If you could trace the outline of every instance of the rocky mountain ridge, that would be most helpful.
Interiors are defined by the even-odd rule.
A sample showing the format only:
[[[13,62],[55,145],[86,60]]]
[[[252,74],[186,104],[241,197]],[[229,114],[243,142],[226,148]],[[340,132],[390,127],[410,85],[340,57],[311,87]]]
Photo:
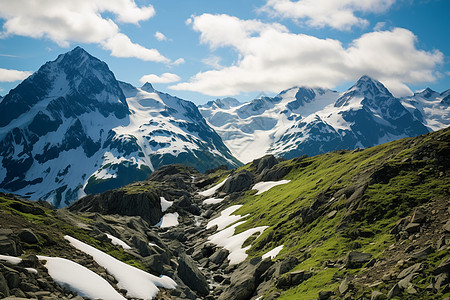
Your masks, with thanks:
[[[57,207],[66,206],[85,194],[102,192],[138,180],[144,180],[159,166],[178,162],[193,166],[203,171],[223,164],[233,167],[241,165],[231,154],[217,134],[207,124],[193,103],[156,91],[148,82],[140,89],[117,80],[106,64],[78,47],[44,65],[36,72],[8,93],[0,103],[0,145],[1,163],[0,174],[0,189],[35,199],[41,198],[52,203]]]
[[[364,75],[348,90],[342,93],[328,90],[301,87],[297,87],[286,90],[274,97],[263,97],[244,104],[234,101],[225,101],[228,105],[223,105],[223,100],[212,101],[200,106],[200,111],[211,125],[219,134],[236,157],[245,163],[268,153],[289,159],[303,154],[315,155],[341,149],[366,148],[404,137],[411,137],[447,127],[449,123],[450,108],[445,100],[450,91],[441,94],[428,90],[410,97],[396,98],[379,81]]]
[[[203,173],[181,165],[166,166],[155,171],[148,180],[96,195],[83,198],[67,209],[53,210],[44,202],[29,202],[4,193],[0,197],[1,229],[0,254],[62,256],[75,259],[81,264],[98,273],[126,298],[130,298],[115,277],[107,272],[87,255],[74,249],[62,236],[69,235],[153,274],[169,276],[178,284],[174,289],[160,289],[156,299],[378,299],[390,298],[443,299],[449,296],[449,275],[450,219],[448,182],[450,131],[446,129],[413,138],[405,139],[362,150],[333,152],[308,158],[303,156],[288,161],[266,156],[238,169],[228,170],[223,167]],[[20,275],[26,271],[2,261],[1,273],[5,280],[0,293],[39,297],[29,286],[48,292],[45,296],[67,298],[76,296],[73,291],[57,288],[48,276],[42,261],[37,263],[38,275]],[[218,247],[215,237],[219,234],[231,243]],[[24,284],[6,280],[18,271]],[[230,256],[238,253],[246,254],[236,263],[231,263]],[[36,235],[32,240],[24,238],[26,229]],[[174,217],[176,221],[163,226],[165,218]],[[125,250],[115,239],[122,241],[131,248]]]

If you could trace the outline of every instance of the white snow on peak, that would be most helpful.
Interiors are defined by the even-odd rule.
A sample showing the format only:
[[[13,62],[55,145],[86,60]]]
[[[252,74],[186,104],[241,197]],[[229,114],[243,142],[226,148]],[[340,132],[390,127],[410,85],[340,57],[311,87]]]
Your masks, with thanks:
[[[283,249],[284,245],[280,245],[282,246],[279,246],[269,251],[263,255],[262,254],[262,259],[264,259],[270,257],[272,259],[274,259],[279,253],[282,249]]]
[[[214,195],[214,194],[219,188],[223,186],[229,177],[228,175],[228,177],[218,184],[204,191],[199,192],[199,195],[206,197],[210,197],[210,196]]]
[[[176,226],[179,224],[178,219],[179,215],[176,211],[175,213],[167,213],[164,215],[163,216],[158,224],[155,225],[157,226],[161,226],[159,227],[164,228]]]
[[[164,198],[165,197],[160,197],[162,212],[164,212],[170,207],[173,205],[173,201],[169,201]]]
[[[127,290],[127,296],[144,299],[151,299],[156,296],[159,291],[158,287],[163,287],[168,289],[172,289],[176,287],[175,281],[166,276],[158,277],[124,263],[101,251],[74,238],[66,235],[64,238],[69,241],[72,246],[85,253],[91,255],[96,262],[107,270],[118,282],[118,287]]]
[[[122,300],[126,299],[113,288],[107,281],[97,274],[83,266],[69,260],[57,257],[38,256],[39,260],[46,260],[45,266],[48,270],[49,275],[59,284],[68,288],[73,291],[77,292],[80,296],[95,299],[101,299]]]
[[[275,181],[259,182],[254,185],[252,189],[259,191],[254,195],[258,195],[263,193],[267,191],[276,186],[286,184],[290,182],[290,180],[282,180],[278,181]]]
[[[112,244],[115,245],[121,246],[122,248],[127,250],[131,249],[131,247],[123,241],[116,237],[112,235],[106,233],[107,237],[110,239]]]

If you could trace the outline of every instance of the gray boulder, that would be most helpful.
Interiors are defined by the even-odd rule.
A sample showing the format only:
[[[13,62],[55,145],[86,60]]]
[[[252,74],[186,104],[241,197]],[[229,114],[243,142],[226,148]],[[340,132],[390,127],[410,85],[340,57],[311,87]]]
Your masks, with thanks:
[[[39,242],[37,237],[31,229],[23,229],[18,235],[18,236],[22,242],[29,244],[38,244],[38,242]]]
[[[179,277],[188,287],[202,296],[205,296],[209,294],[209,287],[206,279],[204,275],[198,268],[193,260],[184,253],[182,253],[178,261],[178,265],[177,272]]]
[[[346,269],[347,268],[358,268],[367,263],[371,260],[372,256],[372,254],[359,252],[349,252],[346,257],[344,261]]]
[[[254,178],[253,174],[248,171],[244,170],[240,172],[231,176],[220,189],[220,191],[229,194],[236,192],[240,192],[248,190],[254,183]]]

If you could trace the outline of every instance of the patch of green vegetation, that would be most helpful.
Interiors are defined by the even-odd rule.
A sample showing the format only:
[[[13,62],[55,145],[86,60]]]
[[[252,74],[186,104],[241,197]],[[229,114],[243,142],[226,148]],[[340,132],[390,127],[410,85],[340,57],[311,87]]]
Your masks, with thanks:
[[[287,184],[277,186],[259,195],[254,191],[248,191],[233,203],[244,205],[235,214],[248,215],[246,222],[236,228],[236,234],[258,226],[270,226],[258,238],[251,242],[252,246],[248,253],[250,257],[260,256],[279,245],[285,246],[277,258],[296,256],[301,262],[294,270],[308,270],[312,268],[317,272],[314,277],[283,294],[281,299],[310,299],[317,296],[318,291],[331,289],[337,285],[330,280],[334,271],[324,268],[324,262],[328,260],[335,261],[343,258],[350,250],[371,253],[376,259],[394,240],[389,231],[399,219],[411,213],[415,207],[449,194],[448,186],[449,178],[442,160],[449,151],[450,130],[444,130],[412,139],[404,139],[359,151],[337,151],[321,155],[281,162],[280,167],[290,167],[292,171],[283,178],[291,181]],[[252,171],[251,163],[241,168]],[[353,269],[348,273],[358,273],[362,269]],[[335,210],[335,214],[328,218],[328,214]],[[313,285],[319,281],[322,285]],[[314,211],[308,213],[308,208]]]
[[[335,289],[339,286],[340,283],[334,282],[333,278],[338,269],[332,268],[327,268],[329,269],[322,270],[313,276],[296,287],[289,290],[281,295],[278,299],[291,300],[289,299],[301,300],[303,299],[308,300],[313,299],[317,299],[319,291],[327,290],[331,291]]]

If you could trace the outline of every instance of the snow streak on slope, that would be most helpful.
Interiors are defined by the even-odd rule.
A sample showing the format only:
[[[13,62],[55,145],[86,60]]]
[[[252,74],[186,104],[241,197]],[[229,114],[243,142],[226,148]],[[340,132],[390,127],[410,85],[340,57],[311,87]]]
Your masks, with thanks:
[[[70,236],[65,236],[65,239],[69,241],[72,246],[92,256],[95,261],[115,277],[118,282],[118,287],[127,290],[127,296],[145,299],[151,299],[156,296],[159,291],[158,287],[162,287],[170,289],[175,288],[176,284],[172,279],[166,276],[158,277],[126,264],[97,249],[90,246]]]

